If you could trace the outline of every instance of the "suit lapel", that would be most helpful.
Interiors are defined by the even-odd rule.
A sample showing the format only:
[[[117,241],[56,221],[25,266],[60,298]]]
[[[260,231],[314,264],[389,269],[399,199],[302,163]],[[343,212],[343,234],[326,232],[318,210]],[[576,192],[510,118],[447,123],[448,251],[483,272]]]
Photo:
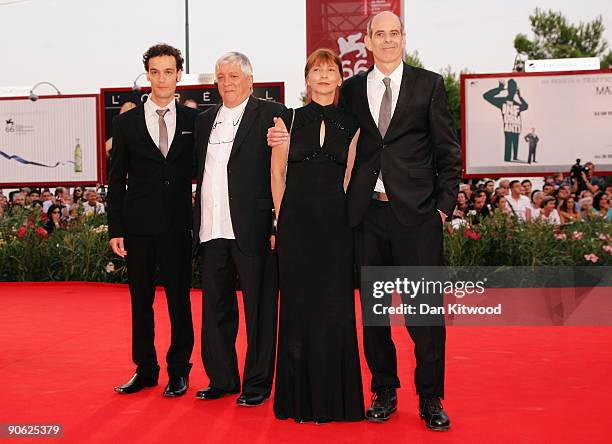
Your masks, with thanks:
[[[138,129],[141,134],[142,140],[146,141],[145,142],[146,148],[146,152],[152,157],[156,160],[163,160],[164,158],[159,149],[151,137],[148,130],[146,124],[145,111],[144,104],[139,106],[136,117]]]
[[[374,66],[371,66],[367,71],[359,74],[359,89],[358,93],[361,100],[365,105],[365,110],[361,111],[363,115],[367,115],[366,120],[366,125],[370,126],[372,133],[380,135],[377,123],[375,122],[370,110],[367,88],[367,82],[368,74],[373,70]]]
[[[384,139],[389,139],[393,134],[393,130],[397,127],[401,119],[405,119],[411,117],[405,115],[402,110],[409,102],[414,92],[414,88],[416,77],[416,71],[409,65],[403,62],[403,71],[401,84],[397,102],[391,121]]]
[[[174,136],[172,140],[172,144],[170,145],[169,150],[167,157],[167,160],[171,160],[176,157],[178,153],[182,148],[181,144],[177,143],[180,137],[185,126],[185,116],[183,108],[180,104],[176,103],[176,123]]]
[[[252,125],[257,119],[256,109],[258,108],[259,104],[257,99],[252,96],[249,98],[242,117],[232,145],[229,161],[234,157],[246,138]]]

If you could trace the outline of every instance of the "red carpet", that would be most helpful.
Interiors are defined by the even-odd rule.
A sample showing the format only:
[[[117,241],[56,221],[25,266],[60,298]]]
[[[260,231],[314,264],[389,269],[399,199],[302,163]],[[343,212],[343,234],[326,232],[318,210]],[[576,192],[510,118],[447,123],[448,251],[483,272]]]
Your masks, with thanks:
[[[0,423],[62,423],[65,442],[162,443],[196,442],[251,443],[387,443],[391,442],[430,443],[510,443],[611,442],[607,431],[612,365],[612,328],[560,327],[451,327],[448,331],[447,354],[447,399],[444,404],[453,422],[452,431],[444,433],[427,431],[417,415],[417,402],[411,376],[414,363],[411,341],[403,328],[394,329],[399,355],[399,368],[403,386],[399,393],[399,412],[386,424],[359,423],[315,425],[275,420],[271,401],[258,408],[242,408],[235,406],[233,397],[211,402],[195,400],[194,393],[208,384],[199,356],[199,342],[196,338],[189,393],[180,399],[163,399],[161,393],[167,377],[160,377],[160,386],[124,397],[113,392],[113,386],[126,381],[134,370],[130,360],[130,311],[127,287],[119,285],[68,283],[23,284],[1,283],[0,288],[0,379],[2,386],[0,400]],[[168,343],[169,325],[163,292],[158,292],[156,307],[158,355],[162,363]],[[192,297],[197,339],[200,327],[201,294],[194,290]],[[239,356],[243,359],[245,340],[242,328],[238,340]],[[370,379],[366,364],[362,359],[364,382],[368,386]]]

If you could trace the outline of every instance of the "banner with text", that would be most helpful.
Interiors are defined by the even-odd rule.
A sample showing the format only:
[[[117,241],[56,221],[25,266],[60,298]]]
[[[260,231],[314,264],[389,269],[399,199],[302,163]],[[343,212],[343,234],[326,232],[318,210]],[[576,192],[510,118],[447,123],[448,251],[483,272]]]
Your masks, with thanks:
[[[0,118],[3,125],[0,135],[0,186],[14,186],[48,184],[97,183],[98,176],[97,95],[82,96],[65,96],[43,97],[34,102],[26,98],[10,98],[0,100]]]
[[[510,74],[462,75],[461,80],[463,97],[462,110],[465,125],[463,129],[464,175],[470,177],[493,175],[537,175],[560,172],[568,173],[578,157],[584,162],[591,161],[596,165],[598,173],[612,172],[612,70],[600,71],[584,71],[576,73],[514,73]]]
[[[100,133],[101,139],[100,144],[105,147],[106,157],[112,151],[112,121],[120,113],[128,110],[137,105],[146,101],[151,87],[142,87],[139,91],[126,87],[117,88],[102,88],[100,94],[101,99],[100,108],[102,127]],[[215,84],[202,84],[200,85],[190,85],[178,86],[175,95],[178,102],[189,106],[196,107],[202,112],[222,101],[217,88]],[[277,101],[284,104],[285,96],[284,82],[254,82],[253,87],[253,95],[260,99]],[[101,164],[102,176],[105,183],[108,169],[107,160]]]

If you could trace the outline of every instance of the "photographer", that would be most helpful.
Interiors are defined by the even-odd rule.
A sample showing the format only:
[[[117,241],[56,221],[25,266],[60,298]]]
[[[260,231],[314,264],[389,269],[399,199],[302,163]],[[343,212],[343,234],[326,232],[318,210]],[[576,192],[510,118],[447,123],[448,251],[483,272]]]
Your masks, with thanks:
[[[577,159],[575,164],[572,167],[570,171],[570,175],[572,183],[572,189],[573,193],[577,194],[584,190],[588,190],[595,194],[601,189],[602,183],[600,179],[593,176],[595,169],[593,162],[587,162],[583,167],[580,163],[580,159]]]

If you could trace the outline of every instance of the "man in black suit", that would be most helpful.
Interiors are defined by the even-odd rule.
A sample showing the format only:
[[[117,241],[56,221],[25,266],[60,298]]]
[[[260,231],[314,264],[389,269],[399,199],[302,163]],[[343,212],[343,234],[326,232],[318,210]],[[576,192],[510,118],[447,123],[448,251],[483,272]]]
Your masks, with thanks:
[[[115,254],[126,258],[132,309],[132,348],[133,362],[137,365],[136,374],[125,384],[114,389],[119,393],[129,394],[157,385],[159,370],[154,342],[154,317],[153,308],[156,278],[159,277],[165,289],[171,323],[171,344],[166,356],[169,381],[162,395],[168,397],[181,396],[187,391],[190,361],[194,340],[190,300],[191,266],[191,226],[192,220],[191,185],[194,169],[193,131],[197,111],[178,104],[175,100],[176,83],[181,79],[183,61],[179,49],[163,44],[150,47],[143,57],[144,66],[152,89],[147,102],[117,117],[113,124],[113,155],[109,175],[109,185],[107,198],[110,245]]]
[[[347,191],[349,224],[355,229],[357,263],[362,266],[443,266],[443,245],[442,226],[454,207],[461,173],[460,152],[447,102],[443,79],[439,74],[410,66],[402,62],[405,46],[405,34],[400,18],[387,11],[375,15],[368,23],[365,45],[374,55],[375,66],[345,81],[341,89],[340,104],[355,114],[359,121],[361,130],[351,180]],[[429,429],[447,430],[451,422],[443,409],[440,400],[444,395],[445,326],[414,326],[410,325],[408,330],[415,344],[416,365],[415,384],[420,400],[420,414]],[[389,326],[363,326],[363,339],[365,356],[372,374],[371,390],[376,394],[365,416],[375,422],[386,421],[397,408],[396,390],[400,385],[397,370],[396,351]],[[287,140],[287,133],[273,129],[268,133],[268,143],[273,147]]]
[[[203,300],[202,341],[202,359],[211,384],[196,394],[199,399],[212,400],[225,395],[239,392],[241,388],[235,346],[238,324],[238,307],[236,297],[236,271],[239,277],[243,296],[248,344],[241,395],[237,400],[238,405],[249,406],[261,405],[270,395],[273,377],[276,342],[277,308],[278,293],[273,255],[270,250],[273,208],[270,183],[270,152],[266,145],[266,132],[273,124],[273,119],[284,109],[282,105],[252,97],[252,68],[247,56],[231,51],[217,61],[215,69],[216,80],[223,103],[208,110],[200,116],[196,124],[196,147],[198,158],[198,177],[194,213],[194,250],[200,252],[202,264]]]
[[[361,129],[356,158],[348,193],[349,224],[356,228],[356,254],[360,266],[443,266],[443,224],[455,205],[461,171],[460,152],[447,102],[443,79],[439,74],[410,66],[402,62],[405,46],[405,33],[400,19],[392,12],[383,12],[369,20],[365,45],[374,55],[375,64],[369,71],[356,75],[345,82],[341,92],[341,103],[358,117]],[[429,428],[437,430],[449,429],[450,421],[443,409],[440,400],[444,395],[445,326],[409,326],[408,330],[415,344],[416,367],[415,372],[415,386],[420,399],[420,413]],[[400,384],[397,374],[396,352],[389,326],[363,326],[364,351],[372,376],[371,389],[376,395],[367,415],[370,421],[386,421],[395,410],[397,402],[396,391]]]

